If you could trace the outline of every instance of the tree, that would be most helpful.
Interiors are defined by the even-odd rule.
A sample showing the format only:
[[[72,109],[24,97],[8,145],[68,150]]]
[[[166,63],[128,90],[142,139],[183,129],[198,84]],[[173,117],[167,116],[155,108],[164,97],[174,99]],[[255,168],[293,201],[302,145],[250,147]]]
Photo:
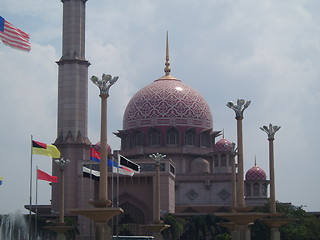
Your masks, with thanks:
[[[186,223],[184,228],[184,232],[182,236],[182,239],[187,240],[212,240],[214,239],[221,234],[226,233],[227,233],[227,230],[223,227],[219,226],[219,222],[222,222],[222,220],[218,218],[211,214],[206,214],[208,215],[195,215],[186,219]]]
[[[280,227],[281,240],[320,240],[320,219],[316,218],[313,214],[308,213],[301,207],[294,206],[290,204],[286,204],[277,202],[276,206],[277,208],[277,212],[283,214],[282,217],[287,218],[294,218],[298,220]],[[270,232],[269,228],[259,221],[256,221],[252,228],[252,240],[266,240],[270,239]],[[258,212],[268,212],[269,208],[268,203],[266,206],[260,207],[253,209]]]
[[[163,219],[164,223],[170,225],[170,228],[166,229],[162,232],[165,239],[174,240],[179,239],[183,232],[184,227],[185,223],[185,220],[181,218],[173,216],[172,214],[166,214]]]

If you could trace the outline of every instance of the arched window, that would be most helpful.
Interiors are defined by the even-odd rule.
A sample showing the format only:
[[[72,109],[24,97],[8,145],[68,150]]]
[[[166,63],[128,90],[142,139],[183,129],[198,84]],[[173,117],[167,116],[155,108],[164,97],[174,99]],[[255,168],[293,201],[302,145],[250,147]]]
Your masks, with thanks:
[[[123,137],[121,143],[122,149],[126,149],[130,148],[130,136],[126,135],[124,136]]]
[[[229,167],[231,167],[233,163],[233,157],[231,156],[229,156]]]
[[[219,167],[219,160],[218,155],[215,154],[214,157],[214,167]]]
[[[246,196],[251,196],[251,185],[248,183],[246,183]]]
[[[185,145],[194,145],[194,133],[191,131],[187,131],[185,135]]]
[[[158,145],[160,145],[160,135],[159,131],[155,130],[152,130],[149,134],[149,145],[153,146]]]
[[[119,217],[119,221],[121,224],[130,223],[134,223],[139,224],[144,223],[145,217],[142,211],[138,208],[132,204],[128,202],[125,202],[119,206],[122,208],[125,212],[126,210],[126,214],[127,215],[123,214]]]
[[[208,142],[209,144],[207,134],[205,133],[201,133],[200,138],[201,146],[209,147],[208,146]]]
[[[259,183],[254,183],[253,188],[253,195],[255,196],[259,196]]]
[[[137,132],[134,137],[134,145],[137,146],[142,146],[142,133],[141,132]]]
[[[267,184],[262,184],[262,196],[267,196]]]
[[[221,156],[221,167],[226,167],[226,156],[227,155],[223,154]]]
[[[179,142],[178,132],[175,130],[172,129],[168,131],[167,134],[166,139],[166,143],[169,145],[177,145]]]

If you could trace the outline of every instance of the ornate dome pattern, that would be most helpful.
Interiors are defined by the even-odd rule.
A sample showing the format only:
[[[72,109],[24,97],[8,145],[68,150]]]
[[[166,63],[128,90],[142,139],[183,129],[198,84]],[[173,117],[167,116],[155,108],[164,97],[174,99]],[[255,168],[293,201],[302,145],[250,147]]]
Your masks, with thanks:
[[[100,141],[98,142],[95,144],[94,143],[94,147],[93,147],[96,151],[100,153],[101,146],[101,142]],[[107,144],[107,153],[110,154],[111,154],[112,151],[110,146],[111,145]]]
[[[123,121],[123,129],[143,127],[171,125],[176,126],[190,126],[206,128],[213,128],[212,115],[209,106],[203,97],[195,90],[178,79],[170,78],[167,79],[161,78],[143,88],[134,95],[128,104],[125,111]]]
[[[230,152],[228,151],[232,150],[232,143],[226,139],[224,138],[221,139],[214,145],[213,150],[216,152]]]
[[[255,165],[256,166],[254,166],[248,170],[245,176],[245,179],[248,181],[253,181],[266,180],[266,174],[264,170],[259,167]]]

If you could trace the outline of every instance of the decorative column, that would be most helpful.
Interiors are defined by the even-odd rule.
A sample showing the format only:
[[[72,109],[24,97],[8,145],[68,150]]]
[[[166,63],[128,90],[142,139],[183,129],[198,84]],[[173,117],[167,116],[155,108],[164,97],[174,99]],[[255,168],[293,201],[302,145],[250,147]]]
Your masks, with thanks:
[[[292,222],[297,221],[297,219],[291,218],[286,218],[280,217],[282,214],[276,212],[276,208],[275,187],[275,180],[274,157],[274,144],[273,146],[274,137],[275,133],[282,127],[278,126],[274,126],[271,124],[268,125],[270,126],[266,126],[260,127],[261,130],[267,133],[268,137],[269,145],[269,160],[270,182],[270,198],[269,202],[270,208],[270,217],[262,220],[263,223],[270,227],[271,235],[271,240],[280,240],[281,238],[279,228],[284,225]]]
[[[235,146],[235,143],[232,143],[232,147],[230,151],[230,156],[232,160],[232,211],[236,211],[235,210],[237,206],[237,200],[236,179],[236,170],[235,157],[238,153],[237,154],[237,150]]]
[[[270,212],[271,214],[276,213],[276,209],[275,190],[275,182],[274,163],[274,144],[273,146],[274,137],[275,133],[282,127],[278,126],[274,126],[271,124],[270,123],[268,128],[267,126],[260,127],[261,130],[267,133],[268,137],[269,145],[269,161],[270,181],[270,203],[269,201],[270,207]]]
[[[103,206],[101,207],[106,207],[112,203],[108,198],[108,167],[107,160],[108,156],[107,141],[107,99],[109,96],[109,90],[112,85],[118,80],[119,76],[113,77],[110,75],[103,74],[100,81],[95,75],[90,78],[93,83],[98,86],[100,90],[101,106],[101,124],[100,141],[101,145],[100,152],[100,171],[99,194],[99,200],[92,204],[94,205],[98,205],[98,207]]]
[[[161,234],[162,231],[167,228],[171,226],[169,225],[163,224],[163,223],[160,219],[160,161],[166,157],[167,156],[159,153],[155,153],[157,154],[152,154],[148,156],[153,159],[155,162],[156,169],[156,173],[155,182],[156,180],[155,188],[155,192],[156,198],[155,196],[154,211],[154,220],[153,224],[143,225],[141,227],[145,228],[153,232],[154,239],[157,240],[162,240],[163,238]]]
[[[67,226],[64,221],[65,205],[64,207],[65,198],[64,200],[65,184],[64,177],[65,173],[64,171],[67,164],[71,162],[69,161],[71,160],[62,158],[60,159],[56,159],[54,162],[59,166],[60,172],[61,173],[60,176],[61,192],[60,207],[60,211],[59,222],[55,223],[55,226],[45,226],[44,228],[48,229],[57,233],[57,240],[64,240],[66,239],[65,232],[73,228],[72,226]]]
[[[112,231],[107,223],[112,217],[122,213],[124,211],[120,208],[116,208],[110,207],[111,202],[108,198],[108,167],[107,160],[108,156],[107,147],[107,99],[109,96],[109,90],[112,85],[118,80],[118,76],[112,78],[112,76],[110,75],[103,74],[101,80],[94,76],[91,77],[91,81],[100,88],[101,108],[101,128],[100,141],[101,145],[100,152],[100,171],[99,194],[99,199],[97,200],[90,201],[90,204],[94,206],[94,208],[82,209],[72,209],[71,212],[90,218],[95,221],[95,240],[99,240],[112,239]]]
[[[159,224],[161,223],[160,218],[160,161],[166,157],[166,155],[161,155],[163,154],[156,153],[148,156],[153,159],[155,161],[156,171],[156,191],[155,190],[156,196],[155,211],[154,222],[155,224]]]
[[[235,119],[237,120],[237,134],[238,156],[238,173],[237,177],[238,183],[237,195],[238,207],[245,207],[244,190],[244,174],[243,153],[243,143],[242,126],[243,114],[245,109],[250,105],[251,101],[246,101],[242,99],[238,99],[236,105],[232,102],[231,101],[227,103],[227,106],[235,111],[236,115]]]
[[[61,195],[60,212],[60,216],[59,221],[60,223],[64,223],[64,210],[65,212],[64,205],[64,191],[65,187],[64,178],[64,172],[66,165],[71,161],[68,159],[65,160],[63,158],[55,160],[56,164],[58,164],[59,168],[60,168],[61,176]]]

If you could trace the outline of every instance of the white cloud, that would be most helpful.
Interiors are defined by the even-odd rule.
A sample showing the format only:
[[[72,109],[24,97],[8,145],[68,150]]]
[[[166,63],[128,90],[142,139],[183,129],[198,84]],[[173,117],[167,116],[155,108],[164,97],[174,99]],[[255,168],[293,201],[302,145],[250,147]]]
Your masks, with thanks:
[[[282,126],[276,136],[277,196],[280,200],[308,206],[309,210],[319,210],[319,204],[314,200],[320,197],[316,190],[317,170],[320,166],[317,160],[317,125],[319,121],[320,89],[318,64],[320,59],[320,5],[318,1],[255,1],[251,0],[239,1],[169,1],[155,2],[142,0],[132,1],[121,0],[112,2],[97,0],[87,2],[87,19],[86,57],[92,64],[89,68],[89,76],[94,75],[101,77],[102,73],[121,76],[118,81],[111,89],[108,104],[108,138],[113,149],[119,148],[119,140],[111,133],[122,128],[122,118],[126,105],[135,92],[163,75],[165,48],[165,32],[169,29],[170,61],[173,75],[196,89],[206,98],[213,112],[214,125],[217,130],[225,129],[226,137],[236,142],[236,123],[233,112],[225,106],[226,102],[242,97],[253,102],[245,112],[244,131],[246,170],[252,166],[256,154],[260,166],[268,172],[267,138],[258,127],[271,123]],[[12,204],[8,204],[7,209],[21,208],[28,200],[28,183],[12,180],[10,169],[15,168],[23,179],[28,179],[28,173],[20,169],[28,169],[29,145],[30,133],[45,142],[53,142],[56,136],[57,82],[57,68],[55,61],[61,57],[61,33],[62,3],[58,1],[5,0],[0,2],[0,7],[3,11],[2,15],[30,33],[33,47],[30,55],[0,45],[0,59],[6,59],[2,63],[0,102],[1,116],[5,116],[0,123],[2,134],[1,140],[4,159],[11,159],[12,152],[16,152],[14,160],[9,163],[0,175],[6,179],[1,188],[8,199],[12,199],[12,191],[23,184],[24,190],[17,201]],[[94,143],[99,140],[100,114],[100,101],[97,88],[89,81],[89,137]],[[47,161],[43,170],[50,170],[51,164]],[[21,151],[16,151],[15,144],[22,147]]]

